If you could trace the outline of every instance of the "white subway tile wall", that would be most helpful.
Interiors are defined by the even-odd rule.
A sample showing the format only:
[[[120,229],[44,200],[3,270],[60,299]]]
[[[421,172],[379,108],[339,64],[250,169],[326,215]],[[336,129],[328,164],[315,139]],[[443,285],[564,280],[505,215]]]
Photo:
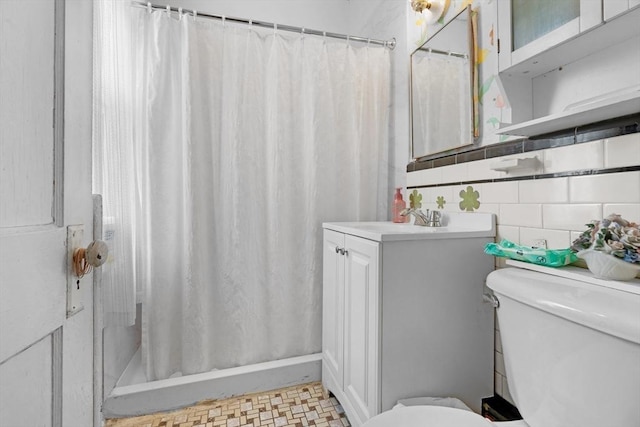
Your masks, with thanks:
[[[442,173],[442,182],[447,183],[466,181],[469,180],[468,173],[468,163],[463,163],[459,164],[441,167]]]
[[[513,242],[520,242],[520,227],[503,225],[504,224],[497,224],[497,233],[496,240],[499,241],[505,239],[509,240]]]
[[[519,199],[519,185],[517,181],[507,181],[505,182],[492,183],[479,185],[479,191],[481,195],[481,199],[482,203],[518,203]]]
[[[604,162],[605,168],[624,167],[629,166],[640,165],[640,134],[636,133],[609,139],[604,139]]]
[[[407,175],[407,187],[422,185],[428,185],[437,184],[442,182],[442,168],[435,168],[433,169],[426,169],[409,173]]]
[[[602,169],[604,165],[603,140],[544,150],[542,150],[544,154],[544,173],[554,173],[588,169]]]
[[[598,175],[572,177],[570,180],[569,191],[569,196],[571,203],[614,203],[618,202],[633,203],[640,203],[640,171],[626,172]]]
[[[577,231],[585,229],[585,224],[594,219],[602,219],[602,204],[559,204],[555,205],[549,204],[543,206],[544,228],[573,231]]]
[[[537,227],[542,227],[542,204],[528,204],[512,203],[510,204],[501,204],[498,218],[501,224],[516,226]]]
[[[617,203],[612,204],[603,204],[603,216],[607,216],[613,213],[620,214],[624,218],[628,218],[633,219],[640,220],[640,204],[636,203],[635,204],[631,203],[625,204]]]
[[[522,245],[533,246],[536,241],[541,239],[546,240],[547,248],[552,249],[560,249],[569,247],[571,243],[571,236],[570,231],[556,230],[537,228],[520,227],[520,242]]]
[[[468,165],[467,171],[470,180],[480,180],[502,178],[507,175],[503,172],[495,171],[490,168],[491,165],[496,162],[496,159],[487,159],[467,163]]]
[[[518,183],[519,193],[519,203],[567,203],[569,200],[569,177],[558,178],[540,179],[522,181]]]
[[[519,244],[530,244],[535,240],[546,239],[548,248],[566,248],[579,236],[588,222],[616,212],[629,220],[640,222],[640,171],[625,171],[621,172],[539,179],[529,179],[490,183],[475,183],[436,187],[416,188],[423,196],[423,208],[437,209],[436,198],[441,197],[445,202],[443,211],[460,211],[460,192],[470,186],[479,193],[478,200],[480,204],[476,211],[495,213],[497,218],[497,240],[507,239]],[[416,187],[459,182],[531,175],[545,173],[560,173],[573,171],[640,166],[640,132],[608,139],[515,155],[407,173],[407,185]],[[522,170],[509,173],[492,171],[490,167],[503,159],[535,156],[541,161],[536,171]],[[495,382],[495,392],[505,398],[512,401],[506,381],[499,330],[496,323]],[[504,260],[497,258],[496,267],[504,267]]]

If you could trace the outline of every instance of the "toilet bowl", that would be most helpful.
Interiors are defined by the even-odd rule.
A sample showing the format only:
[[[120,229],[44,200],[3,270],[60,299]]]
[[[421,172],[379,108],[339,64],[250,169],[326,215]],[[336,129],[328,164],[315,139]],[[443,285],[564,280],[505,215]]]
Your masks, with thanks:
[[[407,407],[398,407],[374,417],[367,422],[363,424],[363,427],[498,427],[529,427],[524,421],[492,422],[473,412],[461,409],[447,407],[433,406],[411,406]]]
[[[442,406],[400,406],[369,419],[362,427],[593,427],[612,426],[621,427],[640,426],[640,362],[640,280],[631,286],[587,279],[581,274],[565,277],[517,268],[507,268],[490,273],[486,284],[494,293],[499,303],[497,310],[508,384],[515,403],[523,417],[520,421],[492,422],[468,410]]]

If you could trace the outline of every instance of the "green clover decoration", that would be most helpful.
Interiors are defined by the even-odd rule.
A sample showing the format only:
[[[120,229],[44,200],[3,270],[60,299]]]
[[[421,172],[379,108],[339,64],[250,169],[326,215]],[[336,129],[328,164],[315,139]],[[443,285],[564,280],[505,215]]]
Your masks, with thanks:
[[[409,194],[410,208],[415,209],[421,208],[422,206],[422,196],[418,191],[414,189],[410,195]]]
[[[474,210],[479,208],[480,204],[479,200],[479,192],[474,190],[472,186],[468,186],[465,190],[460,191],[459,195],[462,199],[459,204],[460,209],[464,211],[473,212]]]

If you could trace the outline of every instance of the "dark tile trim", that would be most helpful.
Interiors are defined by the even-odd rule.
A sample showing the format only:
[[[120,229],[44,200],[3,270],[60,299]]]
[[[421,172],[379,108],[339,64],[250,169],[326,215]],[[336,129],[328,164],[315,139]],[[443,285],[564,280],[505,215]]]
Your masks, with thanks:
[[[507,142],[501,144],[497,144],[486,147],[485,156],[486,159],[492,158],[514,154],[523,153],[523,147],[524,141],[520,139],[519,141]]]
[[[622,167],[603,169],[595,169],[581,170],[557,173],[542,174],[510,177],[490,179],[462,181],[456,182],[441,183],[428,185],[408,186],[407,189],[414,189],[440,187],[456,185],[464,185],[473,184],[492,183],[512,181],[537,180],[555,178],[594,175],[599,175],[615,173],[640,171],[640,165],[635,166]]]
[[[572,129],[560,131],[545,135],[495,144],[483,147],[464,147],[437,154],[426,156],[408,164],[406,170],[409,172],[474,161],[509,155],[589,142],[596,140],[640,132],[640,113],[595,123]]]
[[[463,163],[472,161],[481,160],[485,159],[485,154],[484,150],[479,150],[477,151],[473,151],[462,153],[456,155],[456,163]]]
[[[450,165],[456,164],[456,157],[455,155],[453,156],[448,156],[433,160],[433,167],[435,168]]]

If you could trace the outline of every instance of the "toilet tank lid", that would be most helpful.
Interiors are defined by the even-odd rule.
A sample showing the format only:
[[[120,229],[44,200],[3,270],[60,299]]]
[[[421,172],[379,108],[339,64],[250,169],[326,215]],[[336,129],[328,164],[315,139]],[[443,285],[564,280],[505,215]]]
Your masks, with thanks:
[[[504,268],[490,273],[487,278],[487,285],[499,298],[505,297],[600,331],[640,345],[640,295],[615,289],[598,286],[581,281],[554,276],[544,273],[516,268]]]

